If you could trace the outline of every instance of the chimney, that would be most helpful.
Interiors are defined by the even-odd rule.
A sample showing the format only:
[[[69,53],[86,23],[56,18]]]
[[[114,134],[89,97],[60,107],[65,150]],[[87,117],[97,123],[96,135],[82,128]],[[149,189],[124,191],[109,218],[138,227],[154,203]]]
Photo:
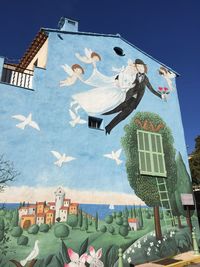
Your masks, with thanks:
[[[62,31],[78,32],[78,21],[71,19],[63,17],[62,16],[58,24],[59,30]]]

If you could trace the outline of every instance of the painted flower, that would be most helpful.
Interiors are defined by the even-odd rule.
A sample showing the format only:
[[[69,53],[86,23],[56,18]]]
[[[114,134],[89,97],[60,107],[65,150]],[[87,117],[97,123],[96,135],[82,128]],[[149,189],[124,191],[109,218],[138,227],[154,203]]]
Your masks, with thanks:
[[[127,258],[126,257],[125,253],[124,255],[123,253],[123,259]]]
[[[161,91],[164,89],[161,87],[158,88],[160,92]]]
[[[158,243],[161,244],[161,240],[158,240]]]
[[[150,242],[150,246],[153,246],[155,244],[152,242]]]
[[[168,88],[164,87],[164,90],[165,92],[169,90]]]
[[[89,253],[91,254],[87,256],[87,261],[90,265],[90,267],[103,267],[104,265],[102,261],[100,259],[102,255],[102,248],[98,249],[97,252],[95,251],[94,247],[90,246],[89,249]]]
[[[137,247],[140,248],[141,248],[141,244],[139,242]]]
[[[66,262],[64,265],[64,267],[86,267],[85,263],[88,257],[89,256],[85,253],[79,257],[78,253],[75,253],[70,247],[68,250],[68,254],[71,261],[71,262],[67,264]]]
[[[127,263],[131,263],[131,257],[129,257],[127,261],[129,262]]]
[[[132,249],[132,253],[135,253],[135,251],[136,250]]]

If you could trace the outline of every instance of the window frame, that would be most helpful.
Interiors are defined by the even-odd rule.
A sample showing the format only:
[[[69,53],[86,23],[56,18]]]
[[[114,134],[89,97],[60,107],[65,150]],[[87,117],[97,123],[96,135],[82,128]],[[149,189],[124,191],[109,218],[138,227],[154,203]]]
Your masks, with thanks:
[[[137,140],[138,148],[139,164],[139,168],[140,174],[145,175],[152,176],[167,177],[166,165],[165,160],[165,155],[163,150],[163,146],[162,135],[158,133],[147,131],[141,130],[137,130]]]

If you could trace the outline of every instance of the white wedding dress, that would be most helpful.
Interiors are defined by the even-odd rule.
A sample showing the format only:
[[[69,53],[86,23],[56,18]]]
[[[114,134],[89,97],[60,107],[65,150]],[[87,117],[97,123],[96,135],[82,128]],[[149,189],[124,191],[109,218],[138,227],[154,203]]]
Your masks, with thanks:
[[[84,92],[72,95],[73,100],[74,100],[78,103],[80,107],[84,109],[88,114],[95,115],[101,114],[114,108],[124,101],[126,96],[126,92],[129,88],[133,87],[133,83],[136,77],[136,73],[130,72],[131,71],[123,67],[118,75],[118,79],[115,79],[117,75],[113,76],[106,76],[100,73],[95,67],[92,74],[84,83],[94,87],[94,88]]]

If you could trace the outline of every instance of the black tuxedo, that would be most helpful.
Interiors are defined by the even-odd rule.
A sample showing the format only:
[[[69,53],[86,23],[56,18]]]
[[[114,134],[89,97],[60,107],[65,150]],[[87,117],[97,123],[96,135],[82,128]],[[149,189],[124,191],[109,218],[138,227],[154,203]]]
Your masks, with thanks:
[[[161,98],[161,96],[158,92],[154,90],[148,79],[148,77],[144,74],[137,73],[136,78],[133,84],[133,87],[129,89],[126,93],[126,97],[124,101],[122,103],[112,110],[105,113],[102,115],[108,115],[120,112],[116,117],[114,117],[112,121],[105,127],[106,131],[106,133],[110,134],[111,130],[120,122],[123,120],[137,107],[141,100],[144,94],[146,85],[153,94]]]

